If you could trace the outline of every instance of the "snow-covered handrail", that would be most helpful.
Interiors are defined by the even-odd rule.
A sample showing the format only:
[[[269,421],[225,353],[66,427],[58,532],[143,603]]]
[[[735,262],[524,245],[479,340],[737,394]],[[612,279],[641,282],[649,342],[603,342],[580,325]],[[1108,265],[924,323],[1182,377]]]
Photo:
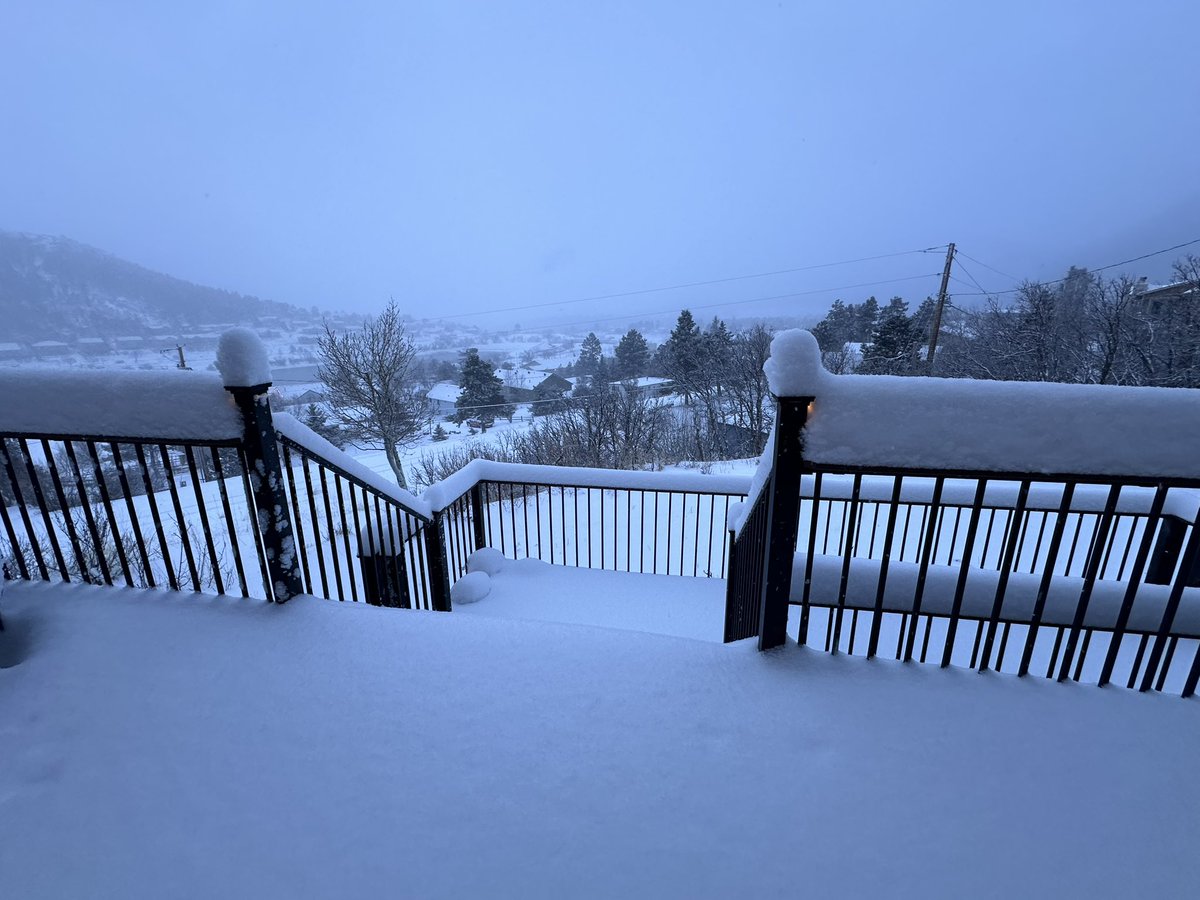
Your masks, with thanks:
[[[772,393],[779,397],[815,397],[804,431],[804,460],[815,465],[936,472],[990,472],[1194,481],[1200,486],[1200,389],[1061,384],[863,375],[832,375],[822,368],[816,339],[807,331],[793,330],[777,334],[765,369]]]
[[[176,370],[146,371],[17,368],[0,370],[0,433],[33,437],[101,437],[107,440],[146,440],[176,442],[225,442],[239,440],[243,433],[242,420],[234,400],[224,388],[221,379],[210,374]]]
[[[747,476],[720,475],[686,472],[660,472],[517,464],[476,459],[449,477],[426,489],[420,497],[436,511],[444,510],[478,484],[486,482],[624,490],[641,490],[680,493],[743,495],[749,490],[750,480]]]
[[[383,496],[424,521],[431,521],[434,509],[427,500],[416,496],[387,479],[338,448],[287,413],[275,413],[273,419],[276,432],[278,436],[309,455],[336,470],[353,482]]]

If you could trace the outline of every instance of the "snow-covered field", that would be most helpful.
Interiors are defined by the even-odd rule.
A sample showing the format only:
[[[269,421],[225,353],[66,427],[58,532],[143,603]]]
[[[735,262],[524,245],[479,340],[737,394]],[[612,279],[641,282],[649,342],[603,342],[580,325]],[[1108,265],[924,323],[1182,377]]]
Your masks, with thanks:
[[[599,896],[1192,897],[1199,879],[1200,785],[1193,776],[1200,729],[1195,700],[828,655],[794,647],[760,655],[749,641],[729,646],[657,635],[465,614],[406,613],[300,598],[278,608],[260,602],[47,584],[18,584],[5,594],[0,677],[0,867],[5,897],[504,897]],[[535,586],[499,575],[489,602],[514,604]],[[538,588],[582,593],[587,586],[548,580]],[[644,576],[573,572],[577,579],[630,579]]]

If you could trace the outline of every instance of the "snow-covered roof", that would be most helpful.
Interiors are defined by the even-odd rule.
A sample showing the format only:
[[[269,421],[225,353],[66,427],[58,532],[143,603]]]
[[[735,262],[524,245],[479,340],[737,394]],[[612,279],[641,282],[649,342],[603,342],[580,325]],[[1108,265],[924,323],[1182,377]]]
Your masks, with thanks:
[[[525,367],[510,369],[499,368],[494,372],[506,387],[531,390],[535,388],[545,380],[550,374],[549,372]]]
[[[671,379],[662,377],[638,377],[640,378],[615,381],[612,384],[631,384],[638,388],[643,388],[665,386],[673,383]]]
[[[461,393],[461,388],[456,384],[449,382],[439,382],[431,387],[426,394],[427,399],[438,402],[456,403]]]

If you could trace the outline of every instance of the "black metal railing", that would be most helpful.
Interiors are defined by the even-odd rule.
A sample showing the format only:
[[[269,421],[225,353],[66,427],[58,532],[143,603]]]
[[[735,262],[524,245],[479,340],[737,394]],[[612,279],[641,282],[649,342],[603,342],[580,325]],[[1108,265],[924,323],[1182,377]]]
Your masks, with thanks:
[[[282,434],[279,438],[290,514],[305,591],[316,596],[342,601],[359,601],[388,606],[437,610],[449,608],[446,591],[431,575],[430,557],[438,551],[429,549],[430,542],[438,540],[435,520],[403,505],[386,491]]]
[[[1196,522],[1200,486],[1190,479],[1032,475],[1028,473],[873,471],[797,461],[791,474],[806,473],[798,490],[780,487],[775,461],[741,526],[731,534],[733,564],[727,589],[726,641],[766,634],[763,614],[769,566],[786,558],[790,632],[801,644],[815,644],[832,653],[851,653],[1023,674],[1193,694],[1200,677],[1200,543]],[[771,551],[772,515],[794,523],[794,541]],[[781,445],[800,446],[800,427],[792,435],[775,434]],[[780,424],[787,404],[806,405],[810,398],[780,399]]]
[[[10,558],[14,576],[135,587],[168,587],[175,590],[268,597],[268,579],[249,511],[254,509],[244,455],[235,441],[171,442],[86,435],[30,436],[0,433],[0,518],[4,531],[0,557]]]
[[[699,490],[706,477],[683,484],[666,478],[655,488],[653,473],[603,472],[564,468],[538,481],[517,479],[524,467],[492,464],[493,470],[514,472],[513,481],[492,477],[476,480],[442,508],[450,574],[454,581],[464,573],[470,552],[484,546],[496,548],[512,559],[534,558],[553,564],[631,573],[724,578],[729,564],[726,526],[730,505],[745,496],[733,486],[715,483],[716,490]]]

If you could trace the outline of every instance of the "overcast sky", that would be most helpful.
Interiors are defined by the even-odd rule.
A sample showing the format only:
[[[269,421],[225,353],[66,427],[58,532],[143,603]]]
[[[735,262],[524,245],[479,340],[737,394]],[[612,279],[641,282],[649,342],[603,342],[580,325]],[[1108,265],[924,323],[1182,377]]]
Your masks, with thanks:
[[[1055,279],[1068,264],[1100,265],[1200,237],[1200,74],[1192,39],[1200,30],[1200,2],[1036,2],[949,3],[567,2],[202,3],[2,1],[0,15],[0,228],[65,235],[182,278],[291,302],[371,311],[392,296],[418,316],[558,301],[816,264],[956,243],[969,255],[1010,275]],[[833,298],[898,293],[915,300],[935,291],[941,250],[743,281],[503,315],[506,321],[581,320],[922,276],[918,279],[708,310],[733,315],[822,312]],[[965,258],[960,275],[995,291],[1013,286],[1011,280]],[[1173,253],[1131,266],[1133,273],[1165,278]]]

